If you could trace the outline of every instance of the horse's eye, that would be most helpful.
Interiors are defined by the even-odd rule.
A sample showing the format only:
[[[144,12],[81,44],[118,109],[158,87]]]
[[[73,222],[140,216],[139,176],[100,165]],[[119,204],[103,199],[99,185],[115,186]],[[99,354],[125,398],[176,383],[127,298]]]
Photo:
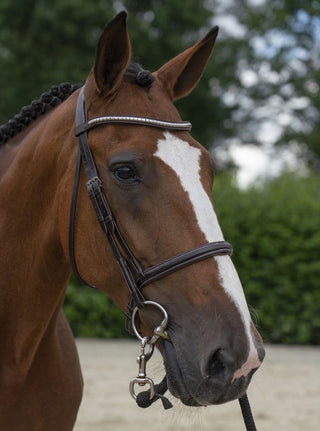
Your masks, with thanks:
[[[124,165],[123,166],[119,166],[114,169],[114,174],[116,178],[117,179],[122,182],[125,183],[129,184],[134,183],[138,181],[138,178],[136,173],[132,166]]]

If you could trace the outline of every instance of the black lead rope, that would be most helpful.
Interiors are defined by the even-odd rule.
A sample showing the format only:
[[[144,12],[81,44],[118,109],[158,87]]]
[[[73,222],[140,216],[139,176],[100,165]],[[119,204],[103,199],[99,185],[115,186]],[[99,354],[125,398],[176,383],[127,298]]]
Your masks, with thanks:
[[[157,385],[155,385],[155,396],[150,400],[150,389],[146,391],[141,392],[137,395],[136,402],[138,406],[142,408],[146,408],[150,406],[159,399],[162,401],[164,409],[169,409],[173,407],[172,403],[163,395],[168,390],[166,375],[161,382]],[[239,400],[240,405],[243,418],[247,431],[257,431],[251,409],[247,394],[244,394]]]
[[[246,428],[247,431],[257,431],[252,413],[247,394],[245,393],[239,400],[240,405],[244,421]]]

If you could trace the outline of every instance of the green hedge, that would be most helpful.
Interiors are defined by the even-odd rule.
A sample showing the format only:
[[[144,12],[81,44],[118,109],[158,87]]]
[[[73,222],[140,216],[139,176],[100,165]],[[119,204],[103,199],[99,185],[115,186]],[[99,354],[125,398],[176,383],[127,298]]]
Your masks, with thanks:
[[[73,276],[68,288],[64,306],[64,310],[71,326],[73,332],[76,337],[122,338],[130,337],[124,328],[124,315],[119,308],[117,308],[109,297],[104,292],[79,285]]]
[[[320,186],[319,177],[297,178],[293,175],[287,174],[271,182],[242,191],[234,186],[229,176],[217,176],[213,191],[214,201],[225,238],[233,244],[234,250],[233,260],[240,275],[248,302],[252,308],[253,319],[266,342],[281,343],[320,344],[320,231],[319,227],[320,213]],[[123,328],[123,315],[103,293],[77,286],[73,279],[66,297],[65,310],[75,335],[80,336],[111,337],[125,337],[126,333]]]
[[[233,260],[238,270],[248,302],[254,309],[254,319],[265,340],[269,342],[282,343],[320,344],[320,231],[319,227],[320,215],[320,177],[297,178],[291,174],[287,174],[261,187],[253,187],[244,191],[240,191],[224,178],[218,178],[214,190],[214,198],[219,219],[226,238],[234,245]]]

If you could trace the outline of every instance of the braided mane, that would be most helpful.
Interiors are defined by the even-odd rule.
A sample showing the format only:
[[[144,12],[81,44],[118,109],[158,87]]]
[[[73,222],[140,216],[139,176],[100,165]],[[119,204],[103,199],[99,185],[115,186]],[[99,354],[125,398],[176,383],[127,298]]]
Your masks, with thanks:
[[[6,123],[0,126],[0,144],[5,143],[11,138],[18,134],[22,130],[27,127],[30,123],[41,115],[45,113],[48,109],[56,106],[66,99],[75,91],[84,84],[79,84],[73,85],[69,83],[63,83],[59,85],[52,86],[50,90],[42,94],[39,99],[32,101],[30,105],[25,106],[11,119]],[[132,79],[139,85],[143,87],[150,87],[154,80],[154,78],[150,71],[145,70],[137,63],[130,63],[126,71],[125,76],[128,80]]]
[[[56,106],[69,97],[73,92],[79,88],[82,84],[73,85],[69,83],[63,83],[59,85],[52,86],[50,90],[42,94],[39,99],[35,100],[29,105],[23,107],[18,114],[17,114],[5,124],[0,126],[0,143],[4,143],[25,128],[34,120],[47,111],[48,109]]]

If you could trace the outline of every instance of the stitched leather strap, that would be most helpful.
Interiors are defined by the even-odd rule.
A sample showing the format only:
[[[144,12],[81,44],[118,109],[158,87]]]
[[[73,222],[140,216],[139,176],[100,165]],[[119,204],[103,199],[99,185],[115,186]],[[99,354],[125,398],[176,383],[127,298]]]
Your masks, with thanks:
[[[140,289],[153,282],[171,273],[184,268],[190,265],[213,256],[224,255],[231,255],[233,250],[231,245],[227,242],[223,241],[208,243],[175,256],[145,270],[143,276],[136,281]]]

